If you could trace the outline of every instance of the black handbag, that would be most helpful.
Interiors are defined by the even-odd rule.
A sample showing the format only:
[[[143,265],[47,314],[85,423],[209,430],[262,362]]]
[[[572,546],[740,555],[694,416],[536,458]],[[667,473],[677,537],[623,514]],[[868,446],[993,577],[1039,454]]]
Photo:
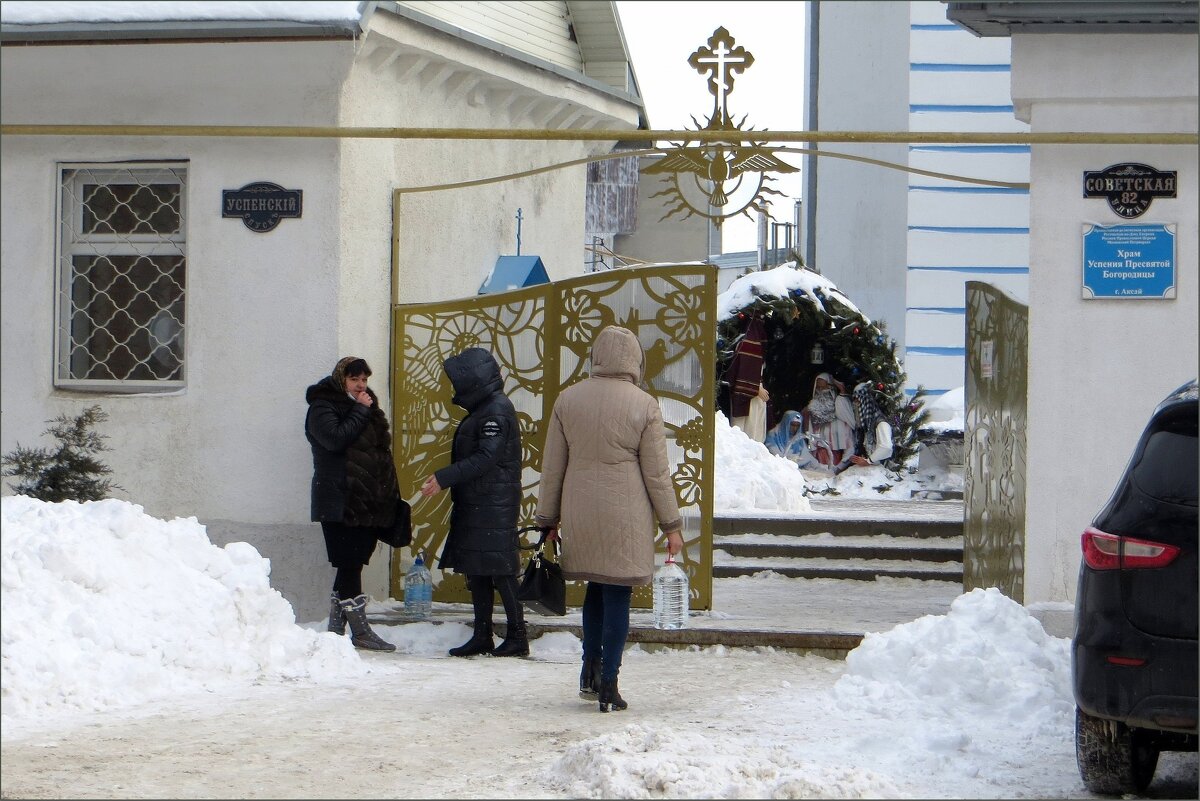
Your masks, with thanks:
[[[520,601],[533,612],[545,615],[561,616],[566,614],[566,585],[561,566],[557,560],[557,542],[551,543],[554,554],[553,560],[544,550],[548,529],[543,529],[541,537],[535,546],[520,546],[524,549],[534,551],[525,568],[518,590],[517,596]],[[520,533],[537,529],[537,527],[523,528]]]
[[[377,531],[377,536],[380,541],[394,548],[404,547],[410,545],[412,541],[411,507],[403,498],[399,498],[396,507],[393,524],[389,527],[380,527]]]

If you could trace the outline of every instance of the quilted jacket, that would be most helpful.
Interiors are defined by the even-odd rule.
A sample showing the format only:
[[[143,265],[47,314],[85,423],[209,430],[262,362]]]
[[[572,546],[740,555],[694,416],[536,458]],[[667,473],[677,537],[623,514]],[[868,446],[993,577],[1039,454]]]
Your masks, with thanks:
[[[591,376],[565,390],[556,401],[548,424],[536,520],[540,526],[559,525],[562,542],[562,565],[566,578],[629,586],[649,584],[654,568],[656,525],[665,533],[681,530],[682,524],[668,459],[662,415],[657,399],[639,387],[644,372],[644,353],[633,331],[611,325],[600,332],[593,343]]]
[[[450,490],[453,502],[448,536],[439,561],[439,567],[468,575],[514,575],[519,567],[517,526],[522,496],[522,452],[519,427],[514,406],[504,392],[499,366],[490,352],[480,348],[469,348],[444,360],[444,368],[455,391],[453,402],[469,412],[454,432],[450,465],[434,472],[439,485]]]

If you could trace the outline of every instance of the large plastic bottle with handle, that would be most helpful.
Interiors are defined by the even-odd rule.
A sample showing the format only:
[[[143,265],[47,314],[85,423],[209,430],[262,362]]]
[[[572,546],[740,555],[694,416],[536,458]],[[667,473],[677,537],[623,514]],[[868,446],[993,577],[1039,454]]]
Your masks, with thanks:
[[[655,572],[652,582],[653,598],[653,620],[655,628],[673,630],[685,627],[688,614],[689,585],[687,575],[674,560],[673,555],[668,554],[666,563]]]
[[[411,620],[427,620],[431,617],[432,607],[432,577],[423,560],[422,556],[418,553],[413,564],[406,573],[404,584],[404,600],[405,616]]]

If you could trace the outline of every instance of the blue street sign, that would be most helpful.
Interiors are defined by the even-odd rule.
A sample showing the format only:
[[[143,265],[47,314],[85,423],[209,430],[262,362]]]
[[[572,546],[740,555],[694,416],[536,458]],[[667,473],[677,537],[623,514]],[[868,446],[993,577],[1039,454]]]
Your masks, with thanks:
[[[1122,224],[1107,226],[1096,224],[1083,224],[1082,295],[1083,299],[1102,298],[1141,298],[1170,299],[1176,297],[1175,265],[1175,224]]]

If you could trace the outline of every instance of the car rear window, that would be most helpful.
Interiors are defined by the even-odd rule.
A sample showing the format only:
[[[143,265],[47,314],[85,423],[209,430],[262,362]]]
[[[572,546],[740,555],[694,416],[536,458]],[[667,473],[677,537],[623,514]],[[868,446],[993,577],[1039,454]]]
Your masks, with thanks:
[[[1174,414],[1165,415],[1155,423],[1140,460],[1133,471],[1132,478],[1139,490],[1161,501],[1177,504],[1196,506],[1198,493],[1198,450],[1196,410],[1193,406],[1189,412],[1186,408]]]

